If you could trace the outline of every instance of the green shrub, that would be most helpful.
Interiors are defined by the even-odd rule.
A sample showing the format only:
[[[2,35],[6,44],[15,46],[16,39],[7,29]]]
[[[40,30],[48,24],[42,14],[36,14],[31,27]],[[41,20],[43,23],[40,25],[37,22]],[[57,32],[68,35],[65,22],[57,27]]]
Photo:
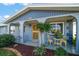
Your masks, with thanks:
[[[44,45],[40,46],[42,47],[35,48],[33,51],[33,54],[37,56],[42,56],[46,54],[46,50]]]
[[[13,42],[14,44],[15,38],[13,35],[9,34],[2,34],[4,35],[0,35],[0,47],[3,47],[11,45]]]
[[[65,56],[69,54],[62,48],[60,47],[55,50],[55,55],[60,56]]]

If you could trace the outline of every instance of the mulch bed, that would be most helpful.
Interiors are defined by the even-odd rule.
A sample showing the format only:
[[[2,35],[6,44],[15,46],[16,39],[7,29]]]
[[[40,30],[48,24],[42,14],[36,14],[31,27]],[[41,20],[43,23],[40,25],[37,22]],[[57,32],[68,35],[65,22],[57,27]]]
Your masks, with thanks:
[[[22,55],[23,56],[33,56],[33,53],[34,47],[25,45],[23,44],[19,44],[15,46],[11,45],[13,46],[10,46],[10,47],[15,49],[19,51]],[[47,49],[46,48],[47,54],[46,52],[46,56],[54,56],[54,51]]]
[[[34,48],[33,46],[29,46],[22,44],[16,44],[14,47],[14,44],[9,47],[12,48],[13,48],[20,52],[22,56],[33,56],[33,52]],[[47,52],[45,56],[55,56],[54,51],[52,50],[46,49]],[[79,56],[79,55],[71,54],[67,54],[70,56]]]

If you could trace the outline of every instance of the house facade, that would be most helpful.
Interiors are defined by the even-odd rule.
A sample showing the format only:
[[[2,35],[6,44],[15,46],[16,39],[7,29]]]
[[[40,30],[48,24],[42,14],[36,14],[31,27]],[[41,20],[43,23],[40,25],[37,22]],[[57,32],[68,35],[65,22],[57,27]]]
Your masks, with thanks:
[[[0,35],[8,33],[7,32],[7,24],[0,24]]]
[[[48,33],[43,33],[43,39],[41,39],[41,32],[37,29],[36,25],[38,22],[47,23],[51,24],[53,28],[58,29],[61,31],[62,31],[63,35],[67,38],[68,41],[71,41],[73,36],[73,24],[75,21],[76,25],[76,30],[75,28],[76,32],[76,51],[79,52],[79,5],[75,4],[76,5],[73,5],[69,4],[71,5],[63,4],[65,5],[61,4],[56,4],[58,5],[54,4],[29,4],[29,5],[20,11],[18,12],[14,15],[8,18],[4,23],[5,24],[7,24],[7,33],[9,34],[13,34],[16,38],[16,42],[18,43],[34,46],[40,46],[42,44],[47,44],[48,40],[48,36],[52,35]]]

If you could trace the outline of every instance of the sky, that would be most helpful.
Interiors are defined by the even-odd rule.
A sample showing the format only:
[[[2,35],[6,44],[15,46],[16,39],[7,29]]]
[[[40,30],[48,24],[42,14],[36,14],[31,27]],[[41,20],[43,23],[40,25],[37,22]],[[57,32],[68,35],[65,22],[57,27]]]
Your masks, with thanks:
[[[0,3],[0,22],[3,22],[4,21],[9,17],[17,12],[23,8],[27,6],[27,3]]]

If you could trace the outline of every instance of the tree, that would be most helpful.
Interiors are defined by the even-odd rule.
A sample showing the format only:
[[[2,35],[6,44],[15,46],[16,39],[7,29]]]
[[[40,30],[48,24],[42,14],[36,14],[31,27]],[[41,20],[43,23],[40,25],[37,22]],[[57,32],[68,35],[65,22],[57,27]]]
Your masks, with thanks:
[[[41,33],[41,42],[43,38],[43,36],[44,34],[42,33],[47,32],[51,29],[51,25],[48,23],[39,23],[38,22],[37,27],[40,31]]]

